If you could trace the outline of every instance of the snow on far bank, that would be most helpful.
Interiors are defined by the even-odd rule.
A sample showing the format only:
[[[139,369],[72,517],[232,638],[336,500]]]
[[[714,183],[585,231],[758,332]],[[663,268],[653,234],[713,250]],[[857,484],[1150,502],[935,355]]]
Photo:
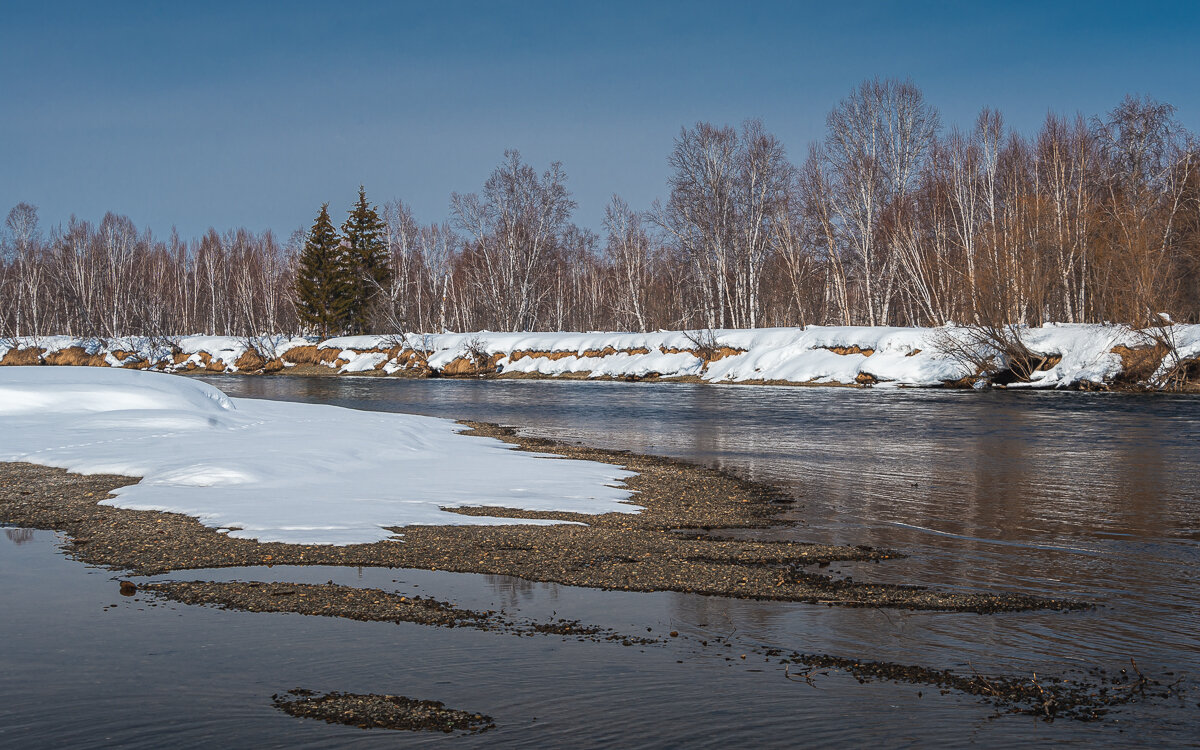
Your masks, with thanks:
[[[666,331],[654,333],[488,333],[409,336],[429,351],[428,366],[438,371],[478,350],[496,357],[495,366],[499,372],[535,373],[547,376],[586,373],[591,377],[643,377],[650,373],[667,378],[694,376],[709,382],[783,382],[825,384],[868,383],[883,386],[937,386],[975,376],[977,363],[999,353],[977,343],[963,348],[962,342],[976,338],[966,329],[951,326],[936,328],[841,326],[810,326],[802,328],[696,331]],[[1048,324],[1039,328],[1016,328],[1023,343],[1036,354],[1059,359],[1054,365],[1036,373],[1028,387],[1047,388],[1111,382],[1122,373],[1122,358],[1113,348],[1153,348],[1153,333],[1118,325],[1081,324]],[[1178,361],[1200,357],[1200,325],[1176,325],[1169,328]],[[356,337],[353,341],[338,339],[336,346],[380,347],[371,337]],[[973,356],[963,357],[954,349],[974,349]]]
[[[4,367],[0,369],[0,461],[24,461],[87,474],[107,473],[143,477],[140,483],[118,489],[104,504],[121,508],[184,513],[236,537],[272,542],[339,545],[374,542],[395,537],[385,527],[412,525],[541,524],[554,522],[458,515],[440,508],[483,506],[584,513],[635,512],[630,490],[616,485],[633,473],[611,465],[516,451],[502,441],[458,434],[465,428],[447,420],[411,415],[359,411],[331,406],[230,398],[202,382],[135,370],[76,367]]]
[[[85,364],[158,369],[163,371],[272,372],[299,365],[324,366],[343,374],[416,372],[420,374],[467,375],[483,372],[601,378],[697,378],[710,382],[785,382],[815,384],[867,384],[887,386],[938,386],[976,376],[978,363],[997,353],[983,350],[965,358],[947,342],[979,339],[966,329],[844,326],[811,326],[800,328],[633,333],[611,332],[462,333],[348,336],[322,340],[278,336],[242,337],[196,336],[173,340],[169,346],[157,340],[129,338],[102,340],[53,337],[0,341],[0,364]],[[1122,375],[1123,359],[1117,349],[1155,348],[1155,335],[1167,335],[1175,348],[1163,360],[1162,369],[1200,358],[1200,325],[1173,325],[1161,331],[1141,331],[1121,325],[1049,324],[1041,327],[1016,329],[1025,345],[1035,353],[1053,359],[1025,387],[1052,388],[1108,383]]]

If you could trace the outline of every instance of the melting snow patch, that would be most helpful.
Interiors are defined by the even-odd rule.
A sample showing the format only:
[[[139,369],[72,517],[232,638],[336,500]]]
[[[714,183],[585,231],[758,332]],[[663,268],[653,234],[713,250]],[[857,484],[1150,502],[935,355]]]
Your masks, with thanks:
[[[354,410],[331,406],[230,398],[205,383],[152,372],[98,368],[0,367],[0,461],[24,461],[89,474],[105,473],[144,477],[140,483],[118,489],[105,504],[121,508],[185,513],[233,536],[271,542],[337,545],[374,542],[395,537],[384,528],[409,525],[541,524],[554,522],[468,516],[447,512],[441,508],[484,506],[596,514],[639,510],[627,502],[633,493],[618,484],[633,473],[608,464],[568,459],[548,460],[493,439],[460,435],[462,426],[444,419]]]
[[[361,354],[348,350],[342,352],[341,356],[348,355],[349,362],[341,368],[339,372],[344,373],[350,373],[371,371],[376,369],[389,359],[388,354],[379,352],[369,352]]]

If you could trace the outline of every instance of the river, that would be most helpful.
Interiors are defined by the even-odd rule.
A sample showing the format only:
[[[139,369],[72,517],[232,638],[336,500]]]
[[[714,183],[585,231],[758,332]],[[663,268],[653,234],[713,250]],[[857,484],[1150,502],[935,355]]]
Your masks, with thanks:
[[[122,746],[203,745],[220,735],[232,746],[316,746],[396,743],[397,736],[289,718],[271,709],[269,695],[292,687],[410,695],[492,715],[500,727],[476,737],[404,735],[400,743],[472,746],[791,746],[802,743],[1007,746],[1017,742],[1119,746],[1192,743],[1200,733],[1200,596],[1200,399],[1157,395],[708,386],[698,384],[218,376],[204,379],[234,396],[293,400],[504,423],[532,435],[689,459],[779,486],[797,497],[793,526],[770,533],[799,540],[889,547],[909,556],[879,564],[835,564],[830,570],[862,580],[921,583],[942,588],[1015,591],[1094,602],[1092,611],[988,615],[850,609],[684,595],[602,592],[488,576],[412,571],[272,568],[181,573],[167,578],[326,580],[422,593],[529,617],[561,615],[632,632],[678,630],[678,643],[643,648],[286,615],[245,614],[121,599],[112,573],[83,567],[55,553],[55,534],[11,529],[0,543],[0,591],[6,603],[0,676],[0,743],[30,738],[90,745],[100,731]],[[753,654],[763,647],[1011,674],[1070,675],[1090,667],[1139,669],[1185,688],[1188,698],[1126,706],[1096,724],[1000,716],[977,699],[910,685],[867,683],[834,672],[809,684],[787,680],[777,662]],[[695,643],[727,637],[727,654]]]

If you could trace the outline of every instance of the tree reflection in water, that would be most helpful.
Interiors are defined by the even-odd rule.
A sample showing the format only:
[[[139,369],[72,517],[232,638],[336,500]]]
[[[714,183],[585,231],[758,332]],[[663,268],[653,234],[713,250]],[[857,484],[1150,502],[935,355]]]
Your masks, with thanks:
[[[5,534],[10,541],[18,545],[26,543],[33,540],[34,536],[34,530],[23,528],[9,528],[5,530]]]

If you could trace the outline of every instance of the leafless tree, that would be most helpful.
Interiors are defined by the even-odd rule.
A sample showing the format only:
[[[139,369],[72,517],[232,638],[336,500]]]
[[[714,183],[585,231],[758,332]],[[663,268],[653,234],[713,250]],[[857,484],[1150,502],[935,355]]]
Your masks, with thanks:
[[[645,303],[651,269],[651,240],[643,228],[640,215],[629,208],[628,204],[617,195],[613,195],[606,209],[604,222],[607,233],[607,251],[618,277],[617,292],[614,296],[614,305],[620,313],[630,315],[638,331],[647,331]]]
[[[566,175],[558,161],[540,176],[533,168],[522,162],[518,150],[507,150],[504,162],[492,172],[481,194],[451,195],[451,208],[455,223],[473,238],[468,250],[476,259],[470,278],[474,290],[485,302],[498,324],[507,330],[528,330],[536,327],[542,290],[540,274],[547,255],[561,236],[576,205],[565,186]]]
[[[888,252],[888,239],[882,230],[886,211],[902,211],[904,199],[919,171],[938,130],[939,120],[936,110],[926,103],[920,90],[909,81],[875,79],[864,82],[830,113],[824,152],[828,160],[831,179],[831,197],[842,227],[841,235],[849,244],[857,260],[859,280],[863,287],[865,322],[875,326],[887,320],[895,269],[894,256]]]
[[[693,129],[682,129],[668,162],[674,171],[669,183],[670,197],[665,205],[656,203],[650,214],[652,221],[666,233],[691,262],[694,283],[700,294],[700,303],[706,327],[725,327],[728,321],[729,282],[734,231],[738,137],[736,131],[729,127],[718,128],[708,123],[698,123]]]
[[[5,275],[6,281],[4,298],[11,301],[12,307],[13,334],[17,336],[44,333],[46,322],[43,318],[43,300],[48,268],[43,255],[44,251],[39,230],[38,210],[35,206],[23,202],[17,204],[6,216],[5,227],[7,231],[3,246],[12,272]]]
[[[789,192],[793,186],[794,168],[788,160],[783,144],[773,135],[766,132],[760,120],[749,120],[744,124],[738,158],[739,166],[735,199],[737,242],[733,245],[737,260],[735,288],[735,320],[743,326],[753,328],[758,326],[761,313],[761,288],[763,271],[778,242],[790,232],[788,206]]]

